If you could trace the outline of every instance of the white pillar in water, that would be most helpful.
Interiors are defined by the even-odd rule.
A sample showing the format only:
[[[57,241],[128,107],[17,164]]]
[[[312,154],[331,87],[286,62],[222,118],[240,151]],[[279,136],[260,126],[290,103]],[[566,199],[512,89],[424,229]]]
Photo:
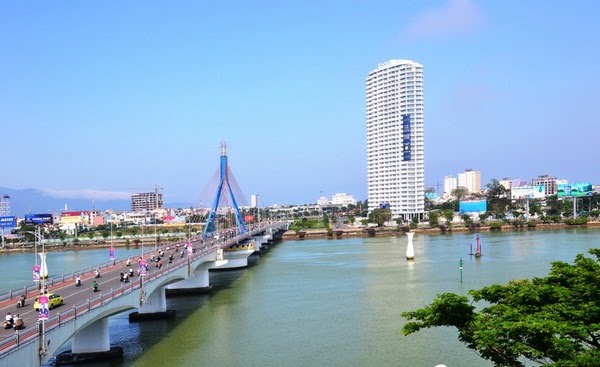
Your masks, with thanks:
[[[413,244],[412,239],[413,241],[414,232],[407,232],[406,234],[408,238],[408,243],[407,247],[406,256],[407,260],[413,260],[414,258],[414,251]]]
[[[166,302],[165,287],[161,287],[157,289],[149,295],[147,297],[142,305],[138,309],[138,314],[149,314],[163,312],[167,312]]]
[[[41,260],[40,269],[40,278],[43,279],[44,279],[48,278],[48,271],[46,261],[46,255],[45,251],[37,254],[39,255]]]
[[[79,353],[83,353],[102,352],[110,350],[110,344],[109,333],[108,318],[103,318],[99,320],[81,330],[73,336],[71,343],[72,349],[72,353],[76,354]]]

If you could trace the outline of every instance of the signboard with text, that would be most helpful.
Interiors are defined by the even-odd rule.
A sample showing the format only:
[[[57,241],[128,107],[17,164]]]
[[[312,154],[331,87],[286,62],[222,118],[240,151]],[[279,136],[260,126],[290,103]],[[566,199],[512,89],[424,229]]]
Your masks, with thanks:
[[[25,214],[25,224],[30,225],[51,224],[53,223],[53,219],[52,214]]]
[[[16,218],[13,216],[0,216],[0,228],[12,228],[16,227]]]
[[[529,186],[511,187],[511,199],[515,200],[520,199],[540,199],[545,197],[545,188],[541,184],[536,186]]]
[[[559,197],[576,197],[591,196],[593,191],[593,185],[590,183],[578,183],[574,184],[558,184],[558,188],[557,195]]]

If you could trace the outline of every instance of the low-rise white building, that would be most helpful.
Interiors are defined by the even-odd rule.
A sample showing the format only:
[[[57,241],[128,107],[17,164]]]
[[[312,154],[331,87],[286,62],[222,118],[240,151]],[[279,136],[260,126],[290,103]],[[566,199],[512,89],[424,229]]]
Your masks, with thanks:
[[[351,195],[344,193],[337,193],[332,196],[331,204],[334,205],[340,205],[344,206],[351,205],[355,205],[357,204],[357,200]]]

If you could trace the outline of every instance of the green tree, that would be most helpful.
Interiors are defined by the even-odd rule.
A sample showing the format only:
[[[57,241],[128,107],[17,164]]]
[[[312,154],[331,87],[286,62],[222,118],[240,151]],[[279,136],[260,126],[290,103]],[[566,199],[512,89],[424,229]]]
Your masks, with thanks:
[[[451,209],[447,209],[443,211],[443,215],[446,220],[446,221],[451,222],[453,220],[454,216],[454,211]]]
[[[453,196],[458,200],[456,201],[460,201],[468,195],[468,189],[465,187],[460,186],[451,191],[452,197]]]
[[[348,214],[348,219],[349,223],[354,224],[355,220],[355,216],[351,214],[349,216]]]
[[[546,212],[548,216],[559,216],[562,214],[564,205],[562,200],[558,200],[558,199],[557,195],[551,195],[546,198],[546,204],[548,208]]]
[[[586,257],[581,254],[577,255],[573,264],[558,261],[553,263],[549,275],[543,278],[513,280],[505,285],[493,285],[468,292],[475,302],[483,302],[486,306],[477,311],[468,297],[447,293],[437,295],[433,303],[421,309],[402,313],[403,317],[411,320],[403,326],[403,333],[407,335],[425,328],[441,326],[452,326],[458,330],[458,338],[482,357],[492,361],[498,366],[524,367],[523,357],[544,366],[567,367],[599,366],[600,357],[600,249],[588,250],[595,258]]]
[[[510,191],[503,186],[497,179],[493,179],[485,186],[487,187],[486,194],[487,207],[489,212],[493,214],[495,218],[500,219],[504,217],[507,209],[509,208],[511,203],[510,196]]]
[[[430,212],[429,215],[429,223],[432,228],[437,227],[439,224],[439,213],[437,212]]]
[[[327,214],[328,213],[323,212],[322,220],[322,224],[324,228],[329,228],[329,218]]]
[[[368,221],[372,223],[377,223],[378,227],[382,227],[386,221],[390,220],[391,218],[391,210],[389,209],[385,209],[377,208],[379,209],[375,209],[370,213],[369,214]]]

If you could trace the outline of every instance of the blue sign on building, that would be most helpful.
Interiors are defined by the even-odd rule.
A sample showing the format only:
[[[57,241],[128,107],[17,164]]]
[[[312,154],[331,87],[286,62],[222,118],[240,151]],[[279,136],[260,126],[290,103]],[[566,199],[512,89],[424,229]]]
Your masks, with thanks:
[[[51,224],[53,223],[53,219],[52,214],[26,214],[25,217],[25,224],[32,225],[47,224]]]
[[[12,228],[16,227],[16,218],[13,216],[0,216],[0,228]]]
[[[410,123],[411,121],[410,115],[407,114],[402,116],[402,128],[403,132],[402,141],[402,161],[411,161],[411,127]]]
[[[482,213],[487,211],[487,203],[485,199],[484,200],[480,200],[462,201],[459,202],[459,212],[462,213],[476,213],[478,212]]]

